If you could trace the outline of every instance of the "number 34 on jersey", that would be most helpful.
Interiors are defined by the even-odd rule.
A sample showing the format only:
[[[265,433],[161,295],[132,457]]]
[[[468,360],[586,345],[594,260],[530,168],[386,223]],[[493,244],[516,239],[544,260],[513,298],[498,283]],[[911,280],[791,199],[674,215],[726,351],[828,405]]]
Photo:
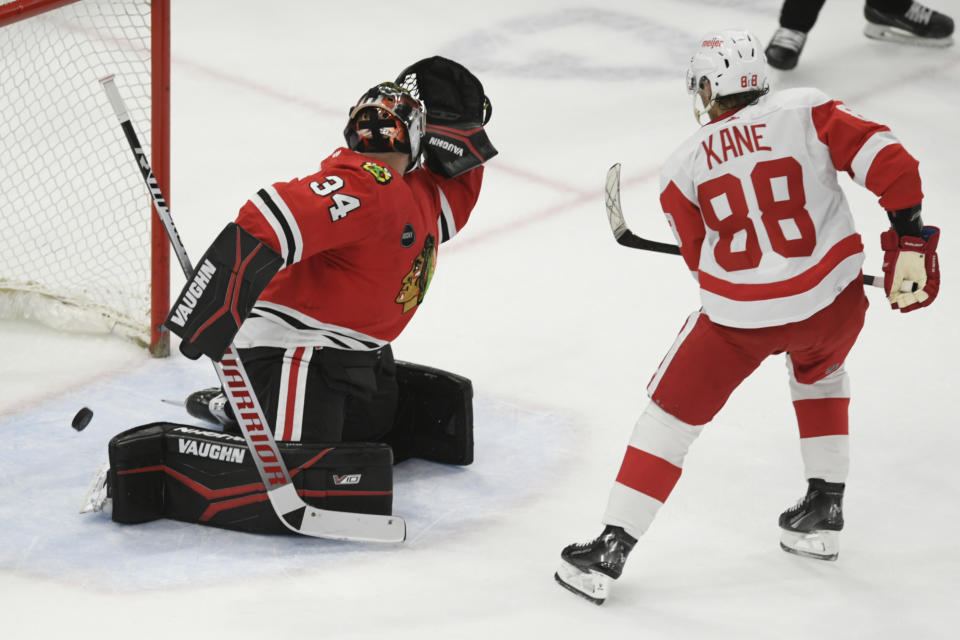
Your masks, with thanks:
[[[332,221],[335,222],[345,217],[351,211],[360,207],[361,201],[357,197],[340,192],[344,185],[343,179],[335,175],[331,175],[326,177],[323,182],[314,181],[309,184],[312,191],[319,196],[331,198],[333,204],[328,209]]]

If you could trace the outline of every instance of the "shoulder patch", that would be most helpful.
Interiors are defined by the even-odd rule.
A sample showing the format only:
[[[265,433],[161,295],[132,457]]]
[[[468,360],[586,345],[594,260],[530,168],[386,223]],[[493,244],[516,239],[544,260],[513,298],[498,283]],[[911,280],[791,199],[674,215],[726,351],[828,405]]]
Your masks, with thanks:
[[[381,165],[367,161],[362,164],[361,168],[369,173],[373,176],[377,183],[385,185],[391,181],[393,177],[389,169]]]

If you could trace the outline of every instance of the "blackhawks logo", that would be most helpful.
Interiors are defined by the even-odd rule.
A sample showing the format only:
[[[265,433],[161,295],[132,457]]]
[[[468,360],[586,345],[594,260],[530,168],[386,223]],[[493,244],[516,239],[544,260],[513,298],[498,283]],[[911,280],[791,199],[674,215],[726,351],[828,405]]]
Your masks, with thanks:
[[[402,312],[405,313],[413,309],[421,303],[425,295],[434,272],[436,257],[436,243],[434,237],[428,234],[422,249],[414,259],[411,269],[402,279],[401,289],[394,302],[402,305]]]
[[[369,173],[373,176],[377,183],[385,185],[389,183],[392,179],[392,173],[385,167],[372,162],[364,162],[361,166],[361,168]]]

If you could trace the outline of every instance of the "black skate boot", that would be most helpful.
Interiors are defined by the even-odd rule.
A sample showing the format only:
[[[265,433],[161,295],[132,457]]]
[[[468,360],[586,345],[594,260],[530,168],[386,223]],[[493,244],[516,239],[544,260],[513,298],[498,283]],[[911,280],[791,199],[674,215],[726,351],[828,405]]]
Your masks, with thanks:
[[[777,29],[765,51],[768,64],[773,67],[783,70],[789,70],[796,67],[800,54],[804,46],[807,33],[782,27]]]
[[[842,501],[845,485],[841,483],[830,483],[818,478],[813,478],[808,481],[808,490],[806,496],[794,507],[785,511],[780,515],[779,524],[782,530],[780,547],[788,552],[808,557],[825,560],[836,560],[839,549],[839,533],[843,528]]]
[[[863,32],[869,38],[923,46],[940,47],[950,46],[953,41],[951,37],[954,29],[953,21],[950,17],[935,11],[917,2],[913,2],[904,14],[887,13],[865,6],[864,13],[867,23]]]
[[[609,582],[619,578],[628,555],[638,540],[629,535],[620,527],[607,525],[601,535],[589,542],[569,545],[561,553],[561,565],[555,575],[556,581],[569,590],[599,605],[604,602],[608,594]]]
[[[228,403],[225,395],[219,387],[212,387],[195,392],[189,395],[185,402],[185,407],[189,415],[202,420],[223,426],[225,431],[236,430],[237,426],[233,416],[232,410]]]

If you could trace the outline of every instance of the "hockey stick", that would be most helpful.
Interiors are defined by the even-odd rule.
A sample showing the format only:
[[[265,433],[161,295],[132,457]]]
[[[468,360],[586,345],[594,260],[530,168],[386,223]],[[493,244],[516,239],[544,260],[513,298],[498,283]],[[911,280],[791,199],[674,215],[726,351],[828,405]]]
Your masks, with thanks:
[[[235,347],[231,344],[220,361],[213,364],[264,485],[267,496],[280,521],[293,532],[312,537],[356,541],[381,542],[402,542],[406,535],[405,521],[401,517],[333,511],[315,508],[305,503],[297,492]],[[193,270],[168,208],[114,81],[114,75],[99,79],[121,126],[152,197],[156,211],[164,226],[185,275],[189,279]]]
[[[645,239],[634,234],[627,226],[624,219],[620,199],[620,163],[615,163],[607,172],[605,188],[605,203],[609,224],[617,242],[624,246],[632,248],[676,255],[680,255],[680,248],[676,245],[658,242]],[[883,288],[883,277],[868,275],[863,275],[863,282],[865,286],[873,286]],[[900,290],[905,291],[917,290],[916,283],[905,281]]]

